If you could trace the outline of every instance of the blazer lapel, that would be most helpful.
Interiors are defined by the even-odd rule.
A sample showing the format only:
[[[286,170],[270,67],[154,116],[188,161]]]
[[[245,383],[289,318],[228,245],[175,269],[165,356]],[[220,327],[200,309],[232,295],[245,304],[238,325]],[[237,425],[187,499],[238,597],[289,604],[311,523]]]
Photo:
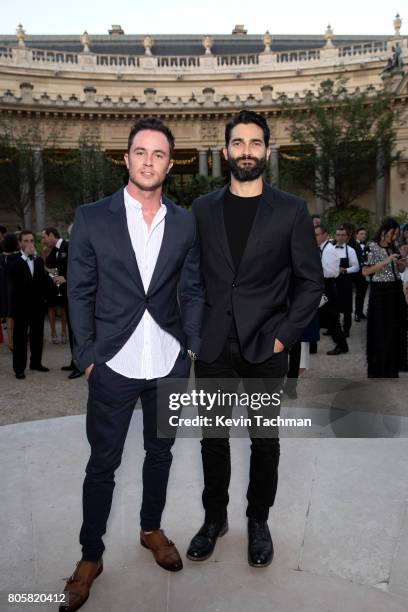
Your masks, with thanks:
[[[172,256],[174,253],[175,237],[178,230],[176,218],[176,213],[174,205],[171,201],[164,197],[162,199],[167,209],[164,221],[165,225],[162,242],[159,252],[157,260],[149,286],[146,293],[148,294],[152,292],[169,262],[172,261]]]
[[[117,251],[130,276],[137,286],[144,293],[143,283],[140,274],[128,229],[124,200],[123,189],[121,189],[112,195],[111,201],[109,205],[109,210],[111,214],[110,225],[112,238]]]
[[[235,268],[231,253],[229,246],[225,225],[223,207],[224,196],[230,184],[228,184],[218,191],[215,197],[214,203],[215,211],[214,219],[215,223],[215,233],[221,245],[224,254],[230,268],[235,272]]]

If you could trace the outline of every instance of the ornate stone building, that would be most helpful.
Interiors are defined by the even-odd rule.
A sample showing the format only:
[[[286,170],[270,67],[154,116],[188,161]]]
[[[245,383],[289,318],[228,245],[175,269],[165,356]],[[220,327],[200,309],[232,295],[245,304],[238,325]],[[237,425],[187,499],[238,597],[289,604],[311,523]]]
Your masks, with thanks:
[[[264,114],[271,127],[271,176],[278,182],[280,157],[290,150],[291,144],[281,112],[283,97],[294,98],[301,106],[306,90],[314,91],[324,79],[345,75],[348,89],[369,89],[374,92],[387,87],[403,105],[408,100],[408,78],[403,70],[394,71],[384,78],[384,69],[397,44],[402,62],[408,63],[408,37],[400,34],[401,18],[394,18],[394,33],[389,36],[334,36],[330,25],[322,36],[248,34],[243,26],[237,25],[230,35],[201,36],[197,35],[129,35],[118,25],[112,26],[107,35],[27,35],[20,24],[15,35],[0,35],[0,116],[18,124],[31,119],[40,119],[41,131],[58,129],[58,149],[67,150],[77,147],[81,134],[92,134],[109,154],[119,156],[125,149],[129,127],[139,117],[154,114],[164,119],[175,133],[177,146],[175,172],[182,176],[186,174],[221,175],[223,168],[221,152],[225,121],[242,107],[249,107]],[[380,216],[387,212],[394,213],[407,208],[406,179],[408,175],[408,125],[406,121],[398,130],[398,148],[405,150],[402,160],[391,169],[390,175],[377,181],[362,203]],[[40,188],[36,208],[36,226],[40,228],[47,216]],[[323,211],[324,203],[307,194],[311,211]],[[41,143],[44,139],[38,138],[38,170],[41,174]]]

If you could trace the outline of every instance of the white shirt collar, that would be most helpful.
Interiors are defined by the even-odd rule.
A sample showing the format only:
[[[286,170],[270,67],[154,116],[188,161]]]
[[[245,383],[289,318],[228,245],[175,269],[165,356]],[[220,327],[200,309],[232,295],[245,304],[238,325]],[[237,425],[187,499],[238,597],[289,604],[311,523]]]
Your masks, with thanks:
[[[138,210],[142,211],[142,205],[139,201],[129,194],[129,193],[126,187],[124,190],[124,195],[125,205],[131,206],[135,206]],[[163,209],[167,210],[167,208],[163,202],[162,197],[160,200],[160,208]]]
[[[63,241],[63,239],[61,238],[59,238],[55,246],[56,246],[57,249],[60,249],[61,245]]]

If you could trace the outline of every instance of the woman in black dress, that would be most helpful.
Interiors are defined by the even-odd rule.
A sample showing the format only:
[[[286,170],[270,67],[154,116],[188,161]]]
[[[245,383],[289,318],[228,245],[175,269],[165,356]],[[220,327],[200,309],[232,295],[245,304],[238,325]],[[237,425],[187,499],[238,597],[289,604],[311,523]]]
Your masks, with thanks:
[[[369,246],[366,262],[362,269],[363,276],[371,276],[369,301],[367,319],[367,350],[368,378],[393,378],[398,377],[398,372],[407,370],[406,304],[400,274],[405,268],[405,261],[401,257],[395,244],[399,234],[399,226],[396,220],[390,217],[384,219],[377,231],[373,241]]]

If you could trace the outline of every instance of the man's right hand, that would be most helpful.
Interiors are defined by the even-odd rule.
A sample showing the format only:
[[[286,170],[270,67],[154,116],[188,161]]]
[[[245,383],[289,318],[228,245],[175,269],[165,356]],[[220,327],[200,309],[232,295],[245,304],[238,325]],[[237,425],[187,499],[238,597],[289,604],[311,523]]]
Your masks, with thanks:
[[[94,367],[94,362],[85,369],[85,374],[86,380],[88,380],[92,371],[92,370]]]

